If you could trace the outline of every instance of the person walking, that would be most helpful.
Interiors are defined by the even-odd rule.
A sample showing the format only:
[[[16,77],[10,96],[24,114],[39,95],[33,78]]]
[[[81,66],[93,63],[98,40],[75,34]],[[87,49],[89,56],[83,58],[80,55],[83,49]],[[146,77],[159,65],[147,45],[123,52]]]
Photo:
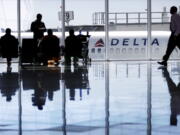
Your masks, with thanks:
[[[167,46],[166,52],[162,59],[164,59],[160,62],[157,63],[164,66],[167,66],[167,62],[172,52],[176,46],[180,49],[180,15],[177,14],[177,8],[176,6],[172,6],[170,9],[171,16],[170,27],[171,34],[169,38],[169,40]]]

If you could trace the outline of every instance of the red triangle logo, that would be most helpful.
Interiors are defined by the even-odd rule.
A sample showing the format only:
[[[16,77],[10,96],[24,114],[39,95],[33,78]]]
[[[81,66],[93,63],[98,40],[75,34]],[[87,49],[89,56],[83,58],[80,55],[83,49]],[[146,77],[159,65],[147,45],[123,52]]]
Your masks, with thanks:
[[[104,43],[103,39],[100,38],[95,44],[95,47],[104,47]]]

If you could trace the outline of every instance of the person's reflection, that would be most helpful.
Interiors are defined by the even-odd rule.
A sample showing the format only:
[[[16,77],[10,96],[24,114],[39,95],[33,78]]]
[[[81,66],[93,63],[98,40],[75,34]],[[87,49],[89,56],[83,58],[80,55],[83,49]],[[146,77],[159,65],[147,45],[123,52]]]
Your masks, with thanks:
[[[6,101],[9,102],[12,100],[12,96],[14,96],[19,87],[18,82],[18,73],[12,72],[8,70],[8,71],[1,74],[0,77],[0,86],[1,92],[3,97],[6,97]]]
[[[37,106],[39,110],[42,110],[44,105],[45,105],[46,100],[46,96],[47,94],[45,89],[43,85],[43,79],[42,81],[43,77],[43,73],[39,72],[37,72],[36,75],[36,79],[37,79],[35,83],[34,92],[34,94],[32,94],[32,98],[33,106]]]
[[[38,106],[36,107],[40,110],[43,110],[43,106],[44,106],[46,102],[46,98],[48,95],[48,98],[51,102],[53,99],[54,95],[54,91],[59,90],[59,68],[53,69],[48,68],[50,69],[46,70],[24,70],[22,71],[23,89],[25,90],[32,89],[34,90],[34,94],[32,94],[32,98],[33,106]]]
[[[170,121],[170,125],[175,126],[177,126],[177,115],[179,115],[180,113],[180,105],[179,107],[180,103],[180,82],[176,85],[172,79],[171,78],[167,69],[168,68],[162,68],[162,71],[163,75],[165,78],[167,82],[168,87],[171,98],[170,104],[171,106],[171,112]]]
[[[65,80],[65,85],[68,90],[69,88],[69,94],[70,100],[75,100],[75,97],[76,93],[75,89],[79,89],[80,100],[82,100],[82,89],[86,89],[88,94],[89,94],[89,88],[88,71],[87,66],[80,66],[76,65],[74,68],[74,71],[72,71],[70,66],[65,66],[64,74],[62,75],[64,82]]]

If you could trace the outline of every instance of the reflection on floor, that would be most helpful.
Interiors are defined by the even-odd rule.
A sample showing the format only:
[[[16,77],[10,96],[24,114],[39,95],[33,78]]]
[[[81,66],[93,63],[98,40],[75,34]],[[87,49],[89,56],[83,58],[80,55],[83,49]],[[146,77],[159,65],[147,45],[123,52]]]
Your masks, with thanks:
[[[58,67],[36,67],[28,66],[18,72],[18,64],[14,63],[12,66],[12,71],[7,70],[5,64],[0,64],[0,91],[1,95],[0,102],[0,135],[32,135],[36,134],[41,135],[57,135],[61,134],[76,135],[89,135],[93,134],[102,135],[132,135],[136,134],[141,135],[148,135],[152,134],[157,135],[180,135],[180,62],[176,61],[169,62],[168,68],[159,67],[159,65],[154,62],[146,62],[132,61],[125,62],[92,62],[91,65],[83,65],[80,63],[76,66],[69,66],[61,65]]]

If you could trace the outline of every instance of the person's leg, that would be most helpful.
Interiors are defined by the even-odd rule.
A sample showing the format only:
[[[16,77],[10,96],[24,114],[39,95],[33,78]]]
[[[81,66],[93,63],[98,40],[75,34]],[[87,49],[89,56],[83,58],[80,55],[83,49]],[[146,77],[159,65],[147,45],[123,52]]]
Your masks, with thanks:
[[[174,36],[172,33],[171,36],[169,38],[166,51],[165,55],[163,57],[163,61],[157,63],[164,66],[167,66],[167,62],[172,52],[176,46],[175,39],[174,40]]]
[[[71,56],[70,56],[66,54],[65,55],[65,64],[71,64]]]
[[[163,61],[166,61],[167,62],[172,52],[176,46],[176,43],[173,35],[171,34],[170,38],[169,39],[166,51],[165,55],[163,57]]]
[[[179,34],[176,39],[176,44],[179,49],[180,49],[180,34]]]
[[[11,58],[9,57],[7,57],[7,72],[11,72],[12,68],[11,67]]]
[[[78,62],[78,57],[76,56],[73,57],[73,62],[76,63]]]
[[[9,57],[7,57],[7,67],[11,67],[11,58]]]

